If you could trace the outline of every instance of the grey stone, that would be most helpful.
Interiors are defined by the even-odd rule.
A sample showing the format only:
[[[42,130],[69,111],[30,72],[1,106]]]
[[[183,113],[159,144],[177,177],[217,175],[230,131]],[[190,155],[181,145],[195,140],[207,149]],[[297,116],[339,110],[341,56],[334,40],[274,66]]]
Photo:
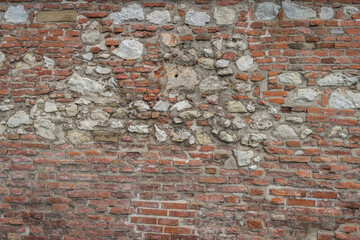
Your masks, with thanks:
[[[120,120],[110,120],[110,127],[113,128],[119,128],[117,129],[121,128],[124,128],[124,125],[122,121]]]
[[[185,23],[189,25],[198,26],[206,26],[204,25],[208,22],[210,22],[210,16],[205,12],[201,12],[195,11],[192,9],[190,9],[186,14],[185,19]]]
[[[302,139],[303,139],[310,135],[310,133],[311,135],[313,131],[310,129],[305,129],[301,132],[300,137]]]
[[[270,128],[274,125],[273,124],[269,117],[265,115],[263,115],[258,118],[255,118],[253,123],[249,126],[254,129],[265,130]]]
[[[219,77],[215,76],[209,76],[201,81],[199,85],[200,92],[203,94],[213,94],[218,92],[227,88],[225,83],[220,80]]]
[[[240,57],[236,62],[236,64],[238,68],[240,71],[244,71],[246,72],[254,70],[256,67],[255,65],[252,57],[248,55],[247,55]]]
[[[53,69],[55,65],[55,62],[51,59],[45,56],[43,58],[44,63],[44,67],[48,69]]]
[[[210,70],[214,69],[214,64],[215,60],[212,58],[208,58],[202,57],[204,58],[199,58],[198,61],[199,64],[202,68]]]
[[[114,112],[113,117],[116,118],[125,118],[127,116],[127,112],[125,108],[119,107],[121,108],[119,108]]]
[[[260,20],[271,20],[276,18],[278,14],[281,7],[278,5],[271,2],[265,2],[258,4],[258,5],[255,12],[255,16]]]
[[[92,118],[90,119],[97,120],[101,120],[105,121],[109,120],[110,116],[108,113],[100,109],[96,109],[92,111],[91,112],[90,117]]]
[[[231,123],[230,128],[233,129],[237,130],[238,129],[242,129],[246,127],[246,124],[244,120],[240,117],[235,117]]]
[[[77,127],[82,130],[93,130],[95,126],[99,125],[101,123],[97,120],[94,120],[86,119],[78,122],[78,126]]]
[[[179,117],[183,118],[183,119],[198,118],[202,115],[201,114],[199,111],[195,110],[187,110],[189,111],[185,111],[179,114]]]
[[[203,130],[199,128],[197,129],[196,130],[196,139],[199,144],[204,145],[208,145],[213,143],[207,133]]]
[[[45,104],[44,111],[49,113],[58,111],[58,109],[56,103],[50,102],[45,102]]]
[[[21,23],[26,22],[28,18],[28,14],[25,10],[23,5],[17,5],[16,7],[14,6],[10,6],[5,13],[4,16],[5,21],[11,23]]]
[[[71,90],[83,95],[88,95],[94,93],[98,93],[102,91],[103,91],[104,87],[103,85],[89,78],[83,77],[76,73],[74,73],[71,77],[69,81],[68,82],[68,86],[69,84]]]
[[[219,139],[222,141],[229,143],[233,143],[238,141],[238,139],[235,134],[230,134],[224,131],[221,131],[219,134]]]
[[[246,109],[241,102],[237,101],[228,101],[226,104],[226,111],[230,113],[244,113],[248,111]]]
[[[83,132],[77,131],[72,131],[67,133],[66,137],[72,144],[87,143],[92,141],[92,138],[88,135]]]
[[[275,128],[275,130],[271,133],[275,136],[281,138],[287,139],[296,138],[298,137],[296,133],[293,128],[286,124],[282,124]]]
[[[317,82],[319,86],[350,86],[358,82],[358,78],[356,77],[346,75],[342,73],[336,72],[338,73],[333,73],[328,75],[321,79]]]
[[[133,4],[132,4],[126,7],[123,7],[120,12],[111,13],[110,15],[110,19],[113,20],[113,24],[120,24],[126,21],[133,20],[143,21],[144,19],[144,14],[143,9],[140,4],[135,4],[137,3]]]
[[[289,0],[286,0],[282,2],[282,6],[284,10],[284,12],[287,18],[292,19],[298,20],[302,19],[306,19],[315,18],[316,16],[316,11],[308,7],[293,3]]]
[[[96,21],[94,21],[90,23],[90,24],[82,34],[81,36],[81,40],[86,44],[95,44],[99,42],[100,40],[100,26],[98,22]]]
[[[216,67],[219,68],[225,68],[229,66],[230,62],[229,60],[221,59],[216,62]]]
[[[0,135],[1,135],[6,131],[6,127],[4,125],[0,124]]]
[[[36,58],[33,53],[27,53],[23,58],[24,62],[30,65],[30,66],[35,64],[37,62]]]
[[[352,6],[345,6],[343,9],[343,13],[345,18],[351,18],[352,15],[358,13],[360,11],[359,8]]]
[[[176,109],[174,110],[180,111],[191,108],[192,106],[189,102],[188,100],[184,100],[182,101],[181,101],[175,104],[171,107],[171,110],[173,110]]]
[[[41,118],[34,120],[34,126],[36,130],[36,134],[37,134],[43,138],[50,140],[55,140],[56,138],[55,134],[54,136],[55,130],[55,124],[50,121],[50,120],[42,118]]]
[[[280,83],[294,85],[298,85],[302,83],[301,74],[297,72],[286,72],[288,73],[283,73],[278,76],[278,77]]]
[[[303,103],[310,102],[314,101],[316,97],[318,97],[321,93],[322,92],[318,89],[310,88],[304,88],[302,89],[298,89],[294,96],[292,98],[293,101],[296,102]]]
[[[83,59],[87,61],[91,61],[93,58],[93,54],[90,52],[82,55]]]
[[[30,124],[30,120],[29,116],[25,111],[21,110],[17,112],[12,116],[8,119],[7,124],[8,127],[17,127],[21,125],[25,125]]]
[[[65,111],[65,112],[68,117],[72,117],[76,116],[78,112],[78,108],[76,104],[70,104],[66,106]]]
[[[325,20],[326,20],[330,19],[334,17],[334,10],[330,7],[321,7],[321,9],[319,15],[320,19]]]
[[[4,53],[0,51],[0,66],[1,68],[4,64],[5,59],[6,57]]]
[[[160,129],[160,128],[157,127],[157,125],[154,125],[155,129],[155,136],[157,140],[157,141],[161,143],[166,141],[167,137],[167,135],[165,131]]]
[[[233,70],[230,68],[224,68],[222,69],[221,69],[216,73],[220,76],[228,76],[233,74]]]
[[[133,133],[142,134],[148,134],[149,132],[149,125],[141,124],[137,125],[131,125],[128,127],[128,131]]]
[[[172,90],[177,92],[181,90],[182,89],[193,90],[198,82],[198,75],[194,70],[192,67],[186,67],[174,65],[170,65],[168,69],[166,74],[167,78],[166,88],[167,92]]]
[[[357,92],[355,93],[349,90],[343,89],[338,89],[331,93],[329,101],[329,107],[333,108],[342,109],[353,109],[360,108],[360,93]]]
[[[141,57],[143,53],[143,44],[138,41],[135,39],[130,40],[126,39],[120,43],[120,46],[113,51],[113,53],[121,58],[128,60],[134,60]]]
[[[268,137],[264,134],[260,133],[249,133],[251,134],[246,134],[241,140],[241,144],[248,146],[255,147],[257,147],[264,142],[267,138]]]
[[[13,105],[7,104],[9,105],[1,105],[0,107],[0,111],[8,111],[14,108],[14,105]]]
[[[251,162],[251,160],[254,156],[254,152],[251,150],[246,151],[242,150],[236,150],[234,149],[232,150],[235,157],[239,166],[239,167],[243,167],[249,165]]]
[[[131,102],[129,105],[130,108],[134,108],[138,111],[140,112],[144,112],[150,110],[150,109],[149,105],[145,102],[141,100],[136,100],[138,101]]]
[[[172,141],[177,142],[183,142],[191,137],[191,134],[187,131],[183,129],[180,130],[176,132],[172,132]]]
[[[161,11],[157,10],[155,10],[146,17],[147,20],[155,24],[165,24],[171,21],[170,14],[170,12],[166,10]]]
[[[97,66],[95,70],[96,72],[100,74],[105,74],[103,75],[111,73],[111,69],[110,68],[106,68],[99,66]]]
[[[286,121],[294,124],[300,124],[304,122],[304,119],[300,117],[288,117],[287,116]]]
[[[153,110],[157,111],[166,112],[169,108],[172,105],[169,102],[161,100],[157,101],[153,108]]]
[[[215,7],[214,12],[214,17],[216,21],[216,24],[221,25],[228,25],[233,24],[235,19],[236,13],[234,9],[227,7]]]

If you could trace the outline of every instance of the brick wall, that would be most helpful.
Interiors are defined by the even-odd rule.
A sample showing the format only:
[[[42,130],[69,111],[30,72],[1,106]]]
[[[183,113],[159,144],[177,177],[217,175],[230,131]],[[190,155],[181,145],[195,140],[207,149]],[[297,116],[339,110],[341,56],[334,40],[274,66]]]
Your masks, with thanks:
[[[139,1],[122,0],[75,1],[40,1],[2,0],[0,4],[0,170],[0,239],[59,239],[63,240],[88,239],[145,239],[178,240],[207,239],[228,240],[303,239],[307,240],[360,239],[360,147],[360,91],[359,73],[360,67],[360,0],[261,1],[249,0]]]

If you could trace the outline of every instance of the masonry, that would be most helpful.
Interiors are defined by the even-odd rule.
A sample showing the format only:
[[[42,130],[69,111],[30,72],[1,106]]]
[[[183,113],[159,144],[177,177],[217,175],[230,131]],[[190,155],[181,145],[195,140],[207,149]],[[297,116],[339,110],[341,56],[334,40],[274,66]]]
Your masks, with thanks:
[[[186,240],[201,239],[228,240],[303,239],[307,240],[360,239],[360,125],[360,77],[360,0],[257,1],[253,0],[136,1],[124,0],[51,0],[43,1],[1,0],[0,5],[0,219],[0,239],[18,240],[137,239]]]

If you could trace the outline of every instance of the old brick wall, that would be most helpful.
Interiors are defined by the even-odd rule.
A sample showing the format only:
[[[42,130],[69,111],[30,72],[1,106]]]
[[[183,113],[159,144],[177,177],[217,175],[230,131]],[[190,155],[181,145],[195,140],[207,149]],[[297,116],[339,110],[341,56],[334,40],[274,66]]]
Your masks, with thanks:
[[[307,240],[360,239],[360,125],[360,84],[359,80],[360,60],[360,0],[255,1],[251,0],[136,1],[124,0],[44,0],[40,1],[0,0],[0,170],[0,239],[59,239],[64,240],[103,239],[206,239],[229,240],[302,239]]]

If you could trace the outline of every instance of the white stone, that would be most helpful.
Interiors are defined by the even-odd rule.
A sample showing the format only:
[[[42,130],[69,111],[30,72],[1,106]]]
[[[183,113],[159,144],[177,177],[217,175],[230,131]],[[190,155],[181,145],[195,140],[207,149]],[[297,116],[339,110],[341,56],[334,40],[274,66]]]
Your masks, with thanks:
[[[218,60],[216,63],[216,67],[219,68],[225,68],[229,66],[230,62],[229,60],[221,59],[222,60]]]
[[[214,12],[214,17],[216,21],[216,24],[221,25],[228,25],[233,24],[235,19],[236,13],[234,9],[227,7],[215,7]]]
[[[26,22],[28,18],[28,14],[25,10],[23,5],[17,5],[16,7],[12,6],[10,6],[7,10],[4,15],[4,18],[6,22],[15,23],[21,23]]]
[[[124,128],[124,125],[122,121],[120,120],[114,120],[110,121],[110,127],[113,128]]]
[[[228,76],[233,74],[233,70],[230,68],[224,68],[222,69],[221,69],[216,73],[220,76]]]
[[[251,134],[247,134],[242,138],[241,143],[242,144],[247,146],[256,147],[260,146],[267,138],[267,136],[261,133],[249,133]]]
[[[144,112],[150,110],[150,108],[147,103],[141,100],[137,100],[137,101],[132,102],[129,104],[129,108],[134,108],[138,111],[140,112]]]
[[[70,131],[72,132],[68,132],[66,136],[69,141],[73,144],[75,144],[91,142],[91,137],[84,133],[79,131]]]
[[[187,110],[189,111],[185,111],[179,114],[179,117],[185,119],[195,118],[199,118],[201,115],[201,113],[199,111],[195,110]]]
[[[110,117],[110,115],[106,112],[100,109],[96,109],[90,112],[92,113],[90,115],[91,119],[96,120],[100,120],[107,121]]]
[[[300,124],[304,122],[304,119],[300,117],[287,117],[285,120],[288,122],[295,124]]]
[[[192,67],[185,67],[178,65],[170,65],[168,68],[166,75],[167,77],[166,90],[169,91],[173,91],[178,92],[183,89],[192,90],[195,88],[198,82],[198,75],[194,70]]]
[[[192,9],[190,9],[186,14],[185,19],[185,23],[189,25],[200,26],[206,26],[204,25],[208,22],[210,22],[210,16],[205,12],[201,12],[195,11]]]
[[[83,95],[87,95],[93,93],[98,93],[102,91],[103,91],[104,87],[103,85],[89,78],[80,76],[79,74],[75,73],[74,73],[68,82],[68,84],[72,90]]]
[[[9,104],[10,105],[1,105],[0,107],[0,111],[8,111],[14,108],[14,106]]]
[[[113,24],[120,24],[126,21],[132,20],[136,20],[140,21],[144,20],[144,14],[143,9],[140,4],[135,4],[132,4],[126,7],[123,7],[120,12],[111,13],[109,18],[113,20]]]
[[[158,100],[160,101],[157,101],[153,108],[153,110],[157,111],[166,112],[169,108],[171,105],[170,103],[162,100]]]
[[[241,102],[237,101],[228,101],[226,104],[226,111],[230,113],[243,113],[247,112],[246,108],[244,106]]]
[[[55,124],[53,124],[50,120],[41,118],[34,120],[34,126],[36,130],[36,134],[37,134],[43,138],[50,140],[54,140],[56,139],[55,132]]]
[[[321,7],[321,9],[319,15],[320,19],[325,20],[326,20],[330,19],[334,17],[334,10],[330,7]]]
[[[192,106],[189,102],[188,100],[185,100],[181,101],[172,106],[170,110],[172,110],[177,109],[175,110],[180,111],[191,108]]]
[[[278,76],[279,82],[285,84],[294,85],[298,85],[302,83],[301,74],[297,72],[286,72],[288,73],[283,73]]]
[[[282,124],[275,128],[275,130],[271,133],[275,136],[281,138],[287,139],[296,138],[298,137],[296,133],[293,128],[286,124]]]
[[[302,89],[298,89],[294,96],[292,98],[293,101],[296,102],[303,103],[310,102],[314,101],[316,97],[318,97],[321,93],[322,92],[318,89],[310,88],[304,88]]]
[[[265,3],[260,3],[257,7],[255,12],[255,16],[260,20],[271,20],[276,18],[278,14],[281,7],[279,5],[275,4],[272,2],[263,2]]]
[[[23,58],[24,62],[30,65],[31,65],[35,64],[37,60],[36,59],[35,55],[32,53],[27,53]]]
[[[93,58],[93,54],[90,52],[82,55],[83,59],[87,61],[91,61]]]
[[[292,19],[298,20],[301,19],[306,19],[315,18],[316,16],[316,11],[308,7],[301,5],[293,3],[289,0],[286,0],[282,2],[282,6],[284,10],[284,12],[287,18]]]
[[[1,135],[5,132],[6,128],[4,125],[0,124],[0,135]]]
[[[131,132],[141,134],[148,134],[149,132],[149,126],[144,124],[141,124],[137,125],[131,125],[128,127],[128,131]]]
[[[55,63],[52,59],[45,56],[43,58],[44,63],[44,67],[48,69],[53,69],[55,65]]]
[[[128,60],[133,60],[141,57],[143,53],[143,44],[136,40],[137,39],[131,39],[133,40],[126,39],[120,43],[120,46],[113,51],[113,53],[121,58]]]
[[[50,102],[45,102],[45,103],[44,111],[46,112],[50,112],[48,113],[53,112],[59,111],[58,110],[56,103]]]
[[[5,59],[6,57],[4,53],[0,51],[0,66],[1,68],[4,64]]]
[[[219,139],[222,141],[229,143],[233,143],[238,141],[238,140],[235,134],[230,134],[224,131],[221,131],[219,134]]]
[[[305,129],[301,132],[300,137],[303,139],[310,135],[313,131],[310,129]]]
[[[256,67],[255,65],[252,57],[248,55],[247,55],[240,57],[236,62],[236,64],[238,68],[240,71],[244,71],[246,72],[254,70]]]
[[[359,8],[352,6],[345,6],[343,9],[343,13],[345,18],[349,18],[354,14],[358,13],[360,11]]]
[[[177,142],[182,142],[191,137],[191,134],[187,131],[183,129],[180,130],[176,132],[172,132],[172,141]]]
[[[78,121],[78,125],[77,127],[82,130],[93,130],[95,126],[99,125],[99,122],[100,121],[87,119],[79,122]]]
[[[221,81],[219,77],[215,76],[209,76],[201,81],[199,85],[200,92],[203,94],[213,94],[218,92],[227,88],[225,83]]]
[[[240,117],[235,117],[231,123],[231,124],[230,128],[233,129],[237,130],[238,129],[242,129],[246,127],[245,121]]]
[[[242,150],[236,150],[234,149],[232,150],[235,157],[240,168],[241,167],[246,166],[250,164],[251,162],[251,160],[254,156],[254,152],[251,150],[246,151]]]
[[[329,107],[333,108],[342,109],[340,108],[347,109],[352,108],[350,109],[360,108],[360,93],[357,92],[355,93],[351,91],[344,89],[338,89],[331,93],[329,101]]]
[[[21,110],[17,112],[13,115],[13,116],[8,119],[7,124],[8,127],[17,127],[21,125],[25,125],[30,124],[30,120],[29,116],[25,111]]]
[[[100,74],[105,74],[103,75],[111,73],[111,69],[110,68],[106,68],[99,66],[97,66],[95,70],[96,72]]]
[[[72,117],[76,116],[78,112],[78,108],[76,104],[70,104],[66,106],[65,111],[65,112],[68,117]]]
[[[99,42],[100,38],[100,26],[98,22],[96,21],[92,21],[94,22],[91,22],[83,33],[82,32],[81,39],[82,41],[87,44],[95,44]]]
[[[157,127],[157,125],[154,125],[155,129],[155,136],[157,140],[157,141],[161,143],[166,141],[167,137],[167,135],[165,131],[160,129],[160,128]]]
[[[154,11],[148,15],[147,15],[146,19],[151,22],[155,24],[165,24],[171,21],[170,12],[168,10],[158,11],[160,10],[156,10]]]
[[[358,78],[353,76],[349,76],[342,73],[336,72],[338,73],[333,73],[328,75],[321,79],[317,82],[319,86],[350,86],[358,82]]]

